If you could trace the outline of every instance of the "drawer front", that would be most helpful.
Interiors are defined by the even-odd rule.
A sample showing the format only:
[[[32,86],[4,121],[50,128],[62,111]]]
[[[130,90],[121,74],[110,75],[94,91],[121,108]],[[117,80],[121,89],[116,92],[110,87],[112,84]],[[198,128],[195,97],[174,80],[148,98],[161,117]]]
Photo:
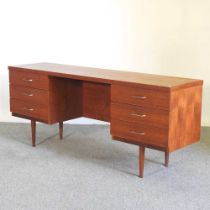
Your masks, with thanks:
[[[150,145],[159,146],[163,147],[167,146],[168,134],[168,129],[149,126],[144,125],[144,124],[128,122],[117,120],[112,120],[111,123],[111,133],[113,136],[120,137],[126,139],[135,141],[140,143],[144,143]]]
[[[30,103],[33,103],[47,105],[49,104],[49,92],[44,90],[37,89],[23,86],[11,85],[10,86],[10,98],[14,99],[18,99],[24,101],[26,101]]]
[[[32,118],[40,119],[46,121],[48,120],[48,107],[44,105],[31,103],[15,99],[10,99],[10,109],[12,113],[14,113],[22,115],[29,117],[34,117]]]
[[[152,109],[131,105],[124,104],[112,103],[111,106],[111,117],[112,119],[116,119],[124,121],[137,123],[141,123],[154,126],[157,127],[163,127],[168,128],[169,124],[169,112],[164,110]]]
[[[37,73],[33,73],[24,71],[16,70],[10,70],[9,73],[10,82],[11,84],[24,86],[31,87],[39,89],[48,90],[49,88],[49,80],[48,76]]]
[[[145,89],[138,88],[126,86],[116,85],[112,85],[111,92],[111,98],[112,102],[116,102],[123,103],[145,107],[160,108],[168,110],[169,108],[169,93]]]

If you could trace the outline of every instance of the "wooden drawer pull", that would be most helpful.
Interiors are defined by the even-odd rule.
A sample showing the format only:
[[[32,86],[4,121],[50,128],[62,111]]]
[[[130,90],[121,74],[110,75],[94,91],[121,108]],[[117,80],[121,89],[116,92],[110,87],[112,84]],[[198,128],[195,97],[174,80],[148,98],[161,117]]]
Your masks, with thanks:
[[[134,116],[144,118],[146,117],[146,114],[142,114],[132,113],[129,115]]]
[[[140,99],[143,100],[148,98],[145,96],[140,96],[134,95],[130,97],[132,97],[133,98]]]
[[[130,133],[139,135],[143,136],[147,134],[144,132],[142,132],[130,131]]]
[[[30,111],[34,111],[34,108],[32,108],[24,107],[25,110]]]
[[[24,92],[23,94],[30,97],[34,96],[34,94],[32,93],[28,93]]]
[[[26,82],[33,82],[33,79],[31,79],[23,78],[22,80]]]

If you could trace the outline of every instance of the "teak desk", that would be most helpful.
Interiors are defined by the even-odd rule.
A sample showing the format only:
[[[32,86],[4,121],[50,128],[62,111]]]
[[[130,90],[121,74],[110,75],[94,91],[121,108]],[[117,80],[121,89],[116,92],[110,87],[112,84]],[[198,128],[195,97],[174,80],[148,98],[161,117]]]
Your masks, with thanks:
[[[163,76],[148,74],[100,69],[94,68],[63,65],[47,63],[39,63],[35,64],[12,66],[9,67],[10,93],[10,108],[13,116],[31,119],[32,137],[32,145],[35,146],[36,125],[36,121],[44,122],[48,124],[59,123],[60,140],[63,135],[63,121],[69,120],[83,116],[104,121],[110,122],[111,134],[113,139],[122,141],[133,144],[139,145],[139,176],[143,178],[145,147],[161,150],[165,152],[165,166],[168,166],[169,158],[169,153],[199,140],[200,136],[201,116],[202,89],[203,81],[192,79]]]

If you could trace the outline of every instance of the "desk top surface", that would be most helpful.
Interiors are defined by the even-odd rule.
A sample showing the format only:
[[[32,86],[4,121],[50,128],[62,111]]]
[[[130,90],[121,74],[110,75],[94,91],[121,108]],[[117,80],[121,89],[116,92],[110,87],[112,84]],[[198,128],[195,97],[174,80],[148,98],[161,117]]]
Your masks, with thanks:
[[[50,63],[37,63],[33,64],[30,64],[13,66],[9,66],[9,69],[35,71],[52,76],[57,76],[75,79],[79,79],[88,81],[101,82],[110,84],[119,83],[126,83],[140,85],[151,86],[156,87],[160,89],[176,89],[198,85],[202,85],[203,81],[202,80],[192,79],[177,77],[165,76],[150,74],[133,72],[123,71],[110,70],[97,68],[87,67],[75,66],[58,64]]]

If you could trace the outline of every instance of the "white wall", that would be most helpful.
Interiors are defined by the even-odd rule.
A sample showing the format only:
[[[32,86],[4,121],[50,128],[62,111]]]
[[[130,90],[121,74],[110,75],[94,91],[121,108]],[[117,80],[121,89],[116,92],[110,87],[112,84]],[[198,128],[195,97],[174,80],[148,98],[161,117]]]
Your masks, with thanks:
[[[173,75],[204,79],[205,83],[204,88],[204,95],[203,114],[202,125],[210,125],[210,102],[209,98],[210,94],[210,0],[36,0],[32,1],[28,0],[0,0],[0,121],[17,121],[18,119],[10,116],[9,107],[8,75],[7,68],[8,65],[30,63],[43,61],[79,65],[100,67],[113,69],[128,70],[160,74]]]

